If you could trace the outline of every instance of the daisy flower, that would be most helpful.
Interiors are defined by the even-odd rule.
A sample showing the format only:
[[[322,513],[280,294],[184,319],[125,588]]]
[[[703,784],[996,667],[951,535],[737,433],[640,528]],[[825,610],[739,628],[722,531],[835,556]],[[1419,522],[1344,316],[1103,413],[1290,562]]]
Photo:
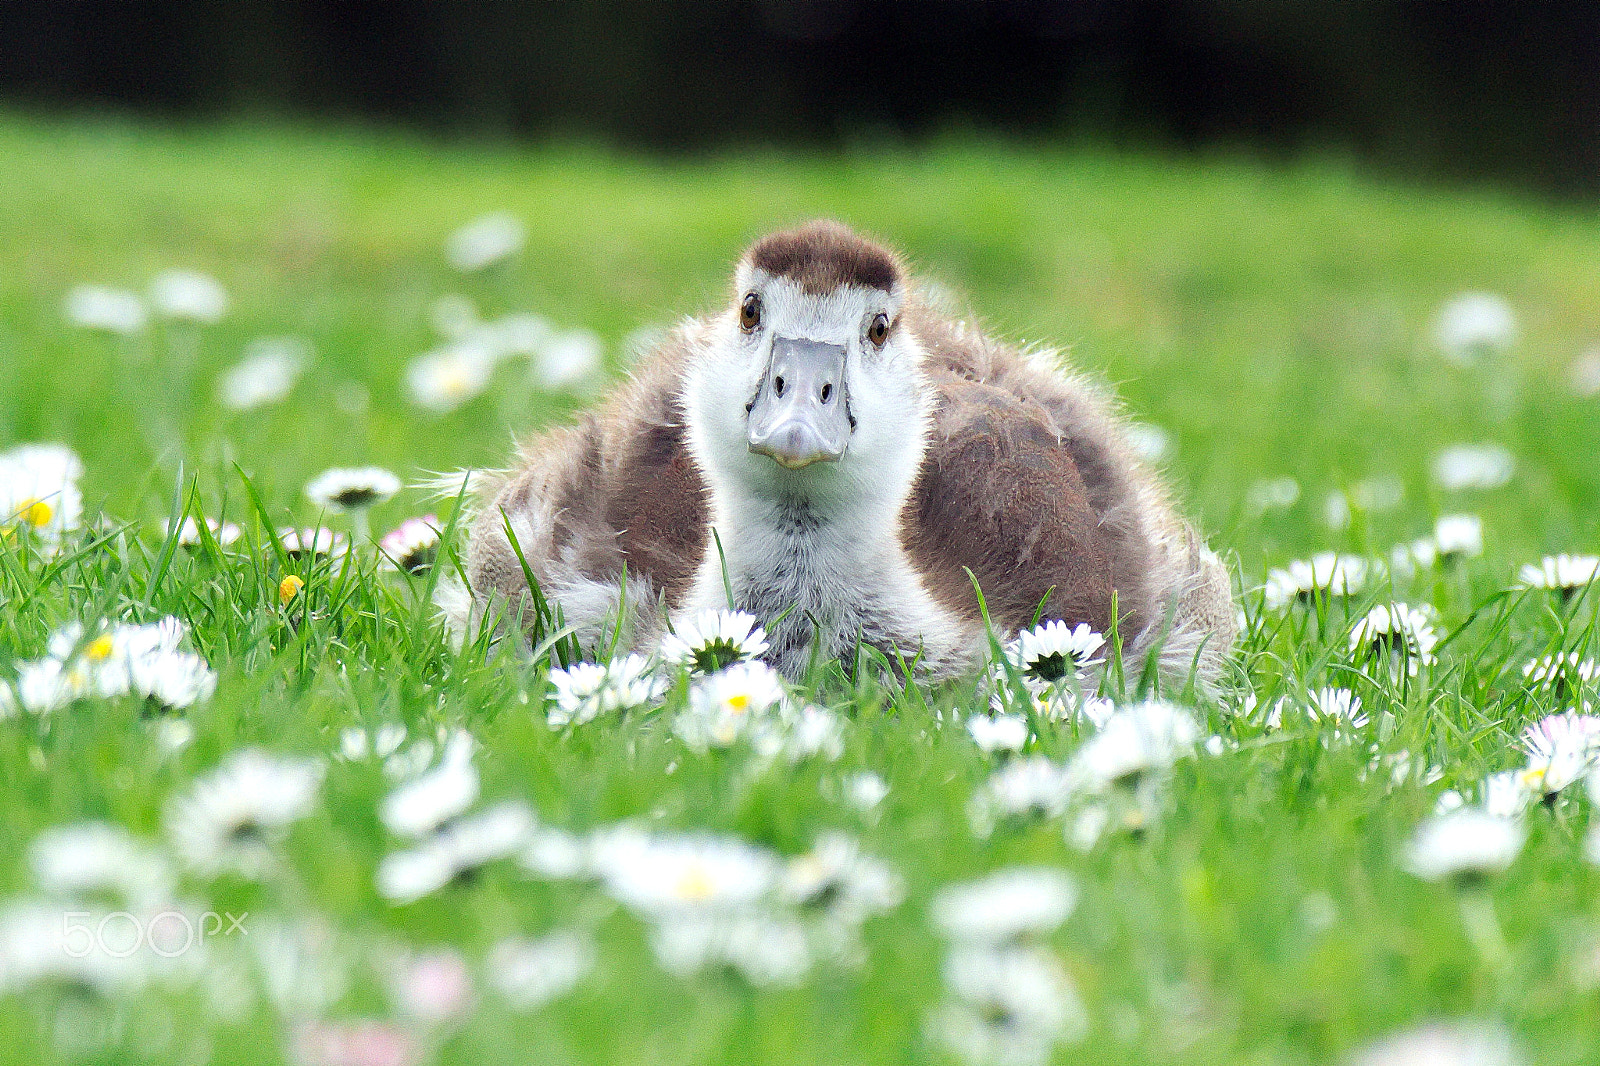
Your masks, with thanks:
[[[438,766],[398,787],[386,797],[380,810],[381,820],[393,834],[418,837],[437,831],[440,827],[463,814],[478,798],[480,787],[478,772],[472,761],[476,743],[469,733],[457,730],[446,743],[444,754]]]
[[[737,663],[756,659],[769,649],[766,633],[756,617],[745,612],[720,609],[708,609],[680,622],[675,631],[663,637],[660,650],[663,660],[676,663],[702,674],[711,674]]]
[[[1341,687],[1324,687],[1308,692],[1305,709],[1309,717],[1315,722],[1332,723],[1336,736],[1342,728],[1358,729],[1367,726],[1370,717],[1362,710],[1362,700],[1349,689]],[[1269,716],[1273,719],[1270,724],[1277,726],[1279,709],[1275,707]]]
[[[1284,569],[1274,569],[1269,572],[1265,588],[1265,603],[1268,609],[1278,610],[1297,602],[1308,603],[1317,595],[1334,596],[1350,596],[1358,594],[1367,583],[1369,568],[1367,561],[1359,557],[1328,552],[1317,554],[1309,560],[1294,560]]]
[[[349,554],[349,543],[346,537],[326,527],[308,527],[301,529],[285,527],[278,530],[278,538],[285,554],[292,559],[301,559],[313,557],[336,558]]]
[[[157,275],[151,284],[149,296],[151,305],[164,317],[191,321],[203,324],[216,324],[226,315],[229,305],[227,292],[220,283],[208,275],[186,270],[170,270]]]
[[[437,556],[441,541],[440,523],[434,514],[407,519],[380,540],[380,551],[386,567],[413,574],[423,574],[432,567]]]
[[[791,712],[785,704],[778,714],[758,718],[751,726],[751,744],[757,755],[770,760],[781,757],[793,764],[818,755],[830,761],[839,759],[843,752],[843,725],[839,716],[828,710],[814,705],[808,705]]]
[[[1500,817],[1475,808],[1465,807],[1445,814],[1433,816],[1422,824],[1409,846],[1405,865],[1412,873],[1426,880],[1470,882],[1503,872],[1510,866],[1522,849],[1527,833],[1520,820]]]
[[[630,654],[604,665],[593,663],[579,663],[564,669],[554,669],[549,674],[554,693],[554,705],[547,709],[547,722],[552,729],[588,723],[603,714],[620,714],[650,706],[662,697],[668,685],[667,679],[659,677],[651,660],[637,654]]]
[[[598,835],[591,846],[594,866],[610,895],[642,916],[651,917],[686,909],[739,908],[758,904],[768,897],[781,877],[781,865],[771,852],[736,839],[700,833],[652,836],[626,825]]]
[[[1585,588],[1596,579],[1596,575],[1600,570],[1600,556],[1560,554],[1543,558],[1540,563],[1524,565],[1519,574],[1521,584],[1527,588],[1536,588],[1560,591],[1565,599]]]
[[[688,910],[662,915],[653,920],[648,941],[660,966],[672,975],[686,978],[711,966],[730,967],[755,986],[795,987],[801,983],[812,965],[813,955],[805,927],[795,916],[766,908],[750,908],[733,911]]]
[[[1457,444],[1441,450],[1434,459],[1433,476],[1437,485],[1447,491],[1458,491],[1470,489],[1492,490],[1505,486],[1515,473],[1516,463],[1511,453],[1503,445],[1488,443],[1484,444]]]
[[[1481,356],[1491,354],[1510,347],[1515,343],[1518,333],[1515,315],[1509,303],[1502,297],[1492,293],[1466,292],[1451,298],[1441,308],[1435,323],[1434,335],[1436,344],[1450,360],[1459,364],[1472,364]]]
[[[863,771],[851,775],[844,781],[844,796],[851,805],[862,811],[870,811],[876,808],[888,794],[890,788],[880,775],[869,771]]]
[[[1467,514],[1454,514],[1440,517],[1436,522],[1433,537],[1438,554],[1447,560],[1481,556],[1483,549],[1482,521],[1478,516]]]
[[[1110,716],[1100,730],[1077,750],[1069,767],[1072,778],[1092,793],[1112,787],[1137,785],[1145,776],[1168,769],[1178,758],[1190,753],[1201,735],[1198,724],[1189,710],[1164,701],[1146,701],[1118,710]]]
[[[1274,510],[1285,510],[1293,506],[1301,497],[1301,487],[1295,478],[1287,476],[1258,480],[1251,485],[1247,492],[1247,504],[1250,511],[1258,515]]]
[[[1064,621],[1055,620],[1019,633],[1017,637],[1006,645],[1005,652],[1012,665],[1025,681],[1046,684],[1054,684],[1071,678],[1081,679],[1084,670],[1104,662],[1104,658],[1095,656],[1105,644],[1105,639],[1085,622],[1070,629]]]
[[[469,876],[488,864],[517,854],[523,850],[535,826],[532,812],[521,802],[507,801],[484,811],[452,820],[411,849],[386,855],[376,870],[376,887],[380,894],[393,903],[410,903]]]
[[[488,387],[494,362],[479,349],[467,346],[458,346],[427,353],[411,361],[406,370],[407,389],[410,400],[416,405],[437,414],[449,413],[479,395]]]
[[[445,255],[451,266],[463,273],[472,273],[501,262],[516,254],[522,247],[526,238],[525,228],[519,219],[507,212],[495,212],[478,217],[455,230],[445,242]]]
[[[1527,1060],[1517,1052],[1508,1033],[1498,1025],[1475,1023],[1435,1023],[1389,1036],[1362,1050],[1350,1060],[1350,1066],[1526,1066]]]
[[[91,285],[82,285],[71,289],[64,302],[64,316],[73,326],[123,335],[132,335],[142,332],[147,322],[146,309],[140,297],[132,291]]]
[[[1439,641],[1429,610],[1413,608],[1403,603],[1375,605],[1353,628],[1349,641],[1352,654],[1369,656],[1389,661],[1397,671],[1403,661],[1409,676],[1416,676],[1420,666],[1431,665],[1435,660],[1434,649]]]
[[[205,527],[220,547],[225,549],[233,545],[242,534],[241,528],[233,523],[220,523],[211,519],[205,519]],[[185,517],[177,528],[176,540],[179,546],[192,550],[198,549],[203,543],[199,524],[194,517]],[[171,519],[164,519],[161,526],[162,536],[167,537],[172,535]]]
[[[590,939],[575,932],[559,931],[534,940],[516,937],[501,940],[492,947],[488,955],[486,967],[488,983],[515,1009],[530,1010],[556,999],[570,991],[592,971],[596,960],[595,947]]]
[[[898,906],[904,897],[903,880],[883,861],[863,854],[857,841],[843,833],[826,833],[818,839],[810,852],[789,860],[785,865],[777,889],[779,897],[789,905],[825,910],[834,917],[857,923],[872,914],[886,912]]]
[[[419,1066],[426,1058],[419,1036],[397,1023],[370,1019],[358,1019],[351,1021],[300,1021],[294,1025],[289,1043],[291,1048],[290,1060],[298,1066]]]
[[[172,875],[160,852],[135,840],[124,828],[101,822],[82,822],[46,829],[34,841],[28,852],[35,877],[43,891],[59,896],[79,899],[86,894],[107,895],[136,908],[171,901]]]
[[[1140,458],[1149,463],[1157,463],[1166,457],[1171,448],[1171,438],[1169,433],[1161,427],[1146,423],[1130,423],[1124,427],[1124,433],[1129,445]]]
[[[291,337],[265,337],[254,340],[246,347],[243,358],[219,377],[216,388],[218,400],[223,406],[236,411],[247,411],[277,403],[287,398],[311,360],[311,347],[305,340]]]
[[[1561,654],[1547,656],[1525,663],[1522,672],[1529,685],[1535,687],[1549,687],[1560,693],[1589,684],[1600,676],[1600,668],[1593,659],[1584,657],[1575,651]]]
[[[1522,743],[1528,755],[1528,764],[1524,772],[1528,785],[1546,797],[1553,797],[1589,774],[1600,757],[1600,716],[1570,712],[1550,715],[1524,729]]]
[[[256,749],[248,749],[235,753],[167,807],[166,825],[173,847],[188,864],[209,877],[230,869],[250,879],[267,872],[273,861],[270,844],[282,837],[290,824],[312,813],[323,774],[322,766],[310,760],[278,759]]]
[[[987,754],[998,752],[1014,753],[1021,750],[1029,736],[1028,720],[1020,715],[999,714],[993,717],[975,713],[967,719],[967,729],[978,748]]]
[[[320,509],[346,513],[363,512],[392,498],[401,488],[400,479],[390,471],[375,467],[359,468],[334,468],[325,471],[306,486],[306,496]]]
[[[740,663],[705,678],[698,679],[691,688],[689,706],[674,722],[674,732],[693,750],[703,752],[712,747],[729,747],[747,731],[754,720],[783,709],[787,698],[782,681],[778,674],[762,661]]]
[[[65,534],[78,529],[82,519],[82,497],[76,481],[83,475],[83,465],[74,452],[64,446],[49,444],[28,444],[0,453],[0,538],[24,529],[51,546],[57,544]]]
[[[975,1065],[1002,1063],[1011,1066],[1046,1066],[1059,1043],[1081,1039],[1087,1030],[1088,1016],[1068,975],[1054,954],[1035,948],[1008,948],[1000,950],[961,948],[950,953],[943,968],[944,981],[952,997],[930,1023],[930,1035],[961,1058]]]
[[[1521,816],[1540,794],[1536,786],[1542,783],[1526,772],[1504,771],[1487,776],[1480,789],[1480,806],[1486,813],[1503,818],[1515,818]]]
[[[1041,755],[1015,757],[993,773],[969,802],[969,814],[975,831],[982,835],[988,835],[1000,819],[1015,817],[1053,817],[1064,812],[1074,794],[1075,780],[1066,768]]]
[[[942,934],[952,940],[973,945],[996,946],[1033,936],[1046,937],[1068,917],[1077,901],[1079,891],[1067,873],[1050,867],[1011,867],[977,881],[948,886],[933,899],[931,916]]]

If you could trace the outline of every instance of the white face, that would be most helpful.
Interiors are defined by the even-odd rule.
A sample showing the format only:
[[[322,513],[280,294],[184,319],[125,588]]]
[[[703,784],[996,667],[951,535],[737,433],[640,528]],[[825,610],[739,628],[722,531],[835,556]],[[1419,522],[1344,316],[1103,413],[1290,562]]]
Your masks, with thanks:
[[[899,327],[900,297],[874,288],[845,287],[821,296],[807,294],[796,283],[744,264],[737,275],[739,302],[711,322],[687,378],[685,391],[690,449],[715,489],[757,506],[779,500],[804,500],[818,507],[859,506],[876,500],[897,508],[916,473],[923,452],[927,414],[921,370],[922,352],[908,330]],[[780,347],[795,341],[834,346],[843,350],[843,378],[840,391],[850,426],[841,456],[792,469],[750,449],[751,410],[769,377],[776,340]],[[740,309],[753,293],[759,308],[758,320],[752,327]],[[874,332],[874,323],[891,325],[886,338]]]

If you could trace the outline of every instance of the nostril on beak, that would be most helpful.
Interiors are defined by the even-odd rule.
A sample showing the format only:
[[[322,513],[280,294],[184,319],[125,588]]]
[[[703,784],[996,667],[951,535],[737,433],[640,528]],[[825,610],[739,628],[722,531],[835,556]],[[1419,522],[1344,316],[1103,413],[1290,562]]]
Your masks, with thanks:
[[[821,403],[826,404],[830,401],[833,387],[830,382],[823,385],[820,395]]]
[[[777,396],[782,397],[785,391],[785,382],[783,376],[777,376],[774,382],[774,389]]]

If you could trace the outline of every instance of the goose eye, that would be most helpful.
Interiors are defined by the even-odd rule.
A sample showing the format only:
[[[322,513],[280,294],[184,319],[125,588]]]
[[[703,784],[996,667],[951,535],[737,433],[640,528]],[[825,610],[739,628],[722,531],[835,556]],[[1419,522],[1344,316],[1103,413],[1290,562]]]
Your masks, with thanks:
[[[868,331],[868,338],[876,346],[881,347],[886,340],[889,332],[890,324],[887,315],[880,313],[874,317]]]
[[[752,291],[744,297],[740,310],[740,326],[744,331],[749,332],[753,330],[759,325],[761,318],[761,302],[759,296]]]

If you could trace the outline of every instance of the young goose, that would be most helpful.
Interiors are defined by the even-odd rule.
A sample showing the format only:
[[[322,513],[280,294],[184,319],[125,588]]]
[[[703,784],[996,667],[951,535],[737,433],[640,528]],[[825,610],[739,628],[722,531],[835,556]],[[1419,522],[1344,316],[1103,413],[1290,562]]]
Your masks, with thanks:
[[[504,534],[508,523],[543,592],[590,647],[628,625],[636,645],[657,638],[662,621],[729,604],[758,616],[769,630],[768,662],[791,678],[802,674],[815,655],[850,656],[859,640],[938,679],[975,669],[989,643],[967,569],[977,578],[994,625],[1009,635],[1038,617],[1109,630],[1114,609],[1132,670],[1155,648],[1167,683],[1213,686],[1234,640],[1235,616],[1227,571],[1171,508],[1154,477],[1135,459],[1106,400],[1046,354],[1000,344],[920,300],[897,257],[834,222],[817,222],[757,241],[738,263],[732,305],[714,316],[686,321],[599,410],[522,448],[519,466],[482,489],[467,551],[470,593],[455,620],[512,619],[526,610],[524,566]]]

